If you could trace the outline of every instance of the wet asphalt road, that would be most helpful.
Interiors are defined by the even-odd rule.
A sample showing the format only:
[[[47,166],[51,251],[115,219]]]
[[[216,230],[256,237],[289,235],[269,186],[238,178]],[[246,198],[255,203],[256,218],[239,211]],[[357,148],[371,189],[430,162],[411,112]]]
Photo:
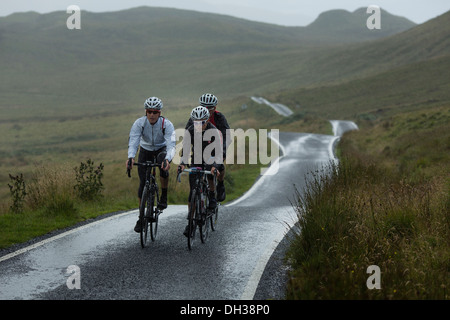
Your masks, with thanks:
[[[138,234],[133,231],[138,212],[134,211],[113,215],[106,218],[37,243],[35,248],[26,247],[20,254],[12,254],[0,257],[0,299],[66,299],[195,300],[263,299],[282,298],[285,270],[282,263],[283,252],[287,245],[285,236],[295,224],[296,218],[291,203],[295,202],[295,188],[301,190],[305,185],[305,176],[310,172],[325,165],[334,157],[332,148],[339,136],[298,133],[280,133],[279,140],[284,154],[270,167],[274,174],[262,176],[248,193],[233,203],[220,207],[218,231],[211,232],[207,243],[202,245],[198,239],[192,252],[187,249],[186,239],[182,233],[186,224],[187,206],[170,206],[160,217],[157,240],[147,248],[141,249]],[[80,289],[69,289],[66,282],[72,274],[67,272],[67,268],[72,265],[79,267]]]

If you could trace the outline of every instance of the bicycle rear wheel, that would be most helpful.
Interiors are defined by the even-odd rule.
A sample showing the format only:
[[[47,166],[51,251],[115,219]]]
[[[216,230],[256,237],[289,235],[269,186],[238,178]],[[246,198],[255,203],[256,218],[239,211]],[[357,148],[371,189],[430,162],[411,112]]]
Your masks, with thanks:
[[[147,187],[144,187],[144,189],[142,195],[140,207],[140,224],[141,222],[140,239],[141,247],[143,248],[146,246],[148,237],[148,230],[149,224],[148,211],[149,207],[148,198],[148,193],[149,191]]]
[[[211,230],[214,231],[217,229],[218,215],[218,208],[219,204],[217,204],[217,205],[210,217],[210,222]]]
[[[209,220],[207,217],[207,213],[208,215],[207,209],[209,205],[208,195],[204,193],[205,203],[204,201],[203,205],[199,199],[199,205],[200,209],[199,212],[201,213],[200,218],[201,224],[200,222],[199,229],[201,241],[203,243],[205,243],[208,237],[209,233],[210,218]]]
[[[192,251],[193,245],[194,247],[196,233],[197,223],[196,219],[197,215],[197,210],[199,209],[198,205],[200,200],[199,195],[196,194],[196,190],[193,190],[192,193],[190,204],[189,209],[190,207],[190,211],[188,214],[188,234],[187,239],[188,249]]]

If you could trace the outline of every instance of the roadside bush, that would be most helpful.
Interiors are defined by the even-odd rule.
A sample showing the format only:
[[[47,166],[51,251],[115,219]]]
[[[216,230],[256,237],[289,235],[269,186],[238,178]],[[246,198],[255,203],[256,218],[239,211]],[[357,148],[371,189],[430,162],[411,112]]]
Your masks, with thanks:
[[[76,182],[75,189],[80,199],[85,200],[93,200],[102,196],[101,192],[104,188],[102,181],[103,175],[103,171],[104,167],[102,163],[95,168],[94,163],[91,159],[87,159],[86,163],[81,162],[80,166],[74,168],[75,173],[76,177]]]
[[[24,205],[25,196],[27,195],[26,190],[26,185],[24,179],[23,174],[16,176],[9,174],[12,184],[8,184],[13,203],[10,207],[11,212],[16,213],[20,213],[23,211]]]

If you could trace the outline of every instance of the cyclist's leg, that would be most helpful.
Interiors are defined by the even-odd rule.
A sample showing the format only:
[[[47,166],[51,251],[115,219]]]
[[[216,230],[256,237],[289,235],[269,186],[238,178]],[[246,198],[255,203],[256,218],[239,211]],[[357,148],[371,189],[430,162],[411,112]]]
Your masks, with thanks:
[[[217,200],[220,202],[224,201],[226,196],[224,183],[225,173],[225,163],[221,165],[220,166],[219,171],[220,173],[217,180]]]
[[[146,176],[145,178],[146,170],[146,169],[140,166],[138,168],[138,174],[140,181],[139,187],[138,190],[139,208],[140,208],[142,199],[141,198],[143,190],[144,190],[145,182]],[[138,160],[139,163],[145,162],[149,152],[141,147],[139,151]],[[141,224],[139,218],[135,226],[134,230],[139,233],[141,229]]]
[[[212,176],[210,175],[207,176],[209,188],[209,192],[214,192],[215,190],[214,180]]]
[[[193,192],[193,188],[195,183],[195,175],[189,175],[189,179],[190,191],[188,198],[188,218],[192,208],[191,207],[191,201]],[[183,234],[187,237],[188,235],[189,228],[189,224],[188,224],[185,229]]]
[[[226,172],[225,163],[224,164],[223,163],[219,169],[220,174],[219,175],[217,180],[219,184],[221,182],[223,183],[224,181]]]
[[[139,166],[138,169],[138,173],[140,181],[140,182],[138,190],[139,206],[140,205],[141,197],[145,184],[146,176],[145,178],[146,172],[146,168]],[[139,153],[138,158],[138,162],[141,163],[147,161],[146,159],[148,156],[149,151],[146,150],[141,147]]]
[[[159,205],[159,209],[163,209],[167,208],[167,195],[169,180],[169,171],[165,171],[160,168],[159,167],[160,177],[161,191],[161,195]],[[166,149],[166,147],[163,147],[163,148],[157,151],[157,154],[156,159],[158,163],[162,163],[164,161],[167,154]]]
[[[167,171],[165,171],[160,168],[160,177],[161,191],[161,195],[159,203],[159,207],[160,209],[164,209],[167,208],[167,198],[169,179],[169,172]]]
[[[215,192],[215,186],[213,177],[210,175],[208,175],[207,178],[208,179],[209,191],[208,195],[209,199],[209,204],[208,209],[212,209],[216,208],[217,204],[217,202]],[[210,168],[206,169],[206,170],[210,170]]]

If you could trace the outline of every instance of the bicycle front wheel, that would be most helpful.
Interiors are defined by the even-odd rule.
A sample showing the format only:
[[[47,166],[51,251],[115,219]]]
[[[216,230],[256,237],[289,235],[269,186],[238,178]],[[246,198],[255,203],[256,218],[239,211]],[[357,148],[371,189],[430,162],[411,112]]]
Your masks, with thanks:
[[[148,213],[148,205],[149,207],[148,199],[148,195],[149,191],[147,187],[144,187],[144,189],[142,195],[140,207],[140,221],[141,225],[140,232],[140,239],[141,247],[143,248],[147,245],[148,233],[149,222]]]
[[[196,190],[193,190],[192,193],[190,204],[189,209],[190,207],[190,210],[188,214],[188,232],[187,239],[188,249],[192,251],[193,245],[194,247],[196,233],[197,223],[196,219],[198,210],[198,204],[200,200],[200,195],[196,195]]]
[[[148,215],[149,219],[150,229],[151,240],[154,241],[156,240],[157,231],[158,223],[158,213],[156,209],[155,208],[155,194],[150,194],[149,201]]]
[[[204,193],[205,203],[201,203],[200,198],[199,201],[199,212],[201,213],[199,217],[200,219],[200,223],[199,228],[200,236],[202,243],[205,243],[208,237],[209,233],[209,225],[210,219],[207,218],[207,213],[208,215],[207,209],[209,201],[208,200],[208,195]]]

